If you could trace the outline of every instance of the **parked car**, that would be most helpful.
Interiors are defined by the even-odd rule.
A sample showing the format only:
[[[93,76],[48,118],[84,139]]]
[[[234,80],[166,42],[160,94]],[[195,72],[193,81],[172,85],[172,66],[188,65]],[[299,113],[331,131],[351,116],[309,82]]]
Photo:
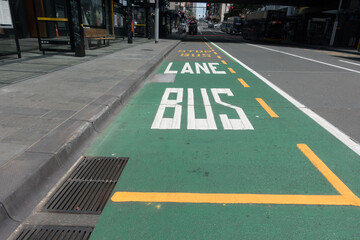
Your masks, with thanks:
[[[191,20],[189,23],[188,30],[190,35],[191,34],[196,35],[197,33],[197,22],[195,20]]]

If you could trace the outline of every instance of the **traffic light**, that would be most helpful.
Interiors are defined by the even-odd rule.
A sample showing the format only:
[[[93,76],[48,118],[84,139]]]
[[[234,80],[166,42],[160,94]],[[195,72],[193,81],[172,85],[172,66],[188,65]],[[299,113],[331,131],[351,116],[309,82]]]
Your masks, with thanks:
[[[206,10],[209,10],[210,5],[211,4],[207,3],[206,8]]]

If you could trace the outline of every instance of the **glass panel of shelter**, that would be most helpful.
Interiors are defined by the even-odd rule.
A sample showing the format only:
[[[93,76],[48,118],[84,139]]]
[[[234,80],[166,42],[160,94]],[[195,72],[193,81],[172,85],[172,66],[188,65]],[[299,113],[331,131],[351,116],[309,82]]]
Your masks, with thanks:
[[[51,1],[45,0],[33,0],[33,4],[36,23],[37,33],[39,41],[39,49],[44,52],[47,51],[59,51],[70,52],[74,51],[74,49],[71,38],[71,34],[69,21],[68,6],[67,7],[68,1],[58,0]]]

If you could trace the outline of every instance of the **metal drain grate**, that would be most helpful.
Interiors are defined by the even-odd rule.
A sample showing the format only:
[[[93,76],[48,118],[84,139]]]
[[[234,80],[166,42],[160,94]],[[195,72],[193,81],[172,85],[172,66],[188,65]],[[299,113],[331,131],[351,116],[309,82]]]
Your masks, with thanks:
[[[83,161],[79,165],[74,171],[69,178],[75,180],[87,180],[118,181],[119,178],[129,158],[102,157],[84,157]]]
[[[80,227],[58,226],[39,226],[27,225],[23,231],[18,235],[17,240],[51,240],[55,239],[70,240],[88,240],[94,228],[88,227]]]
[[[100,214],[104,208],[128,160],[128,158],[100,157],[84,157],[84,159],[65,182],[61,186],[50,199],[45,206],[45,209],[50,212]]]

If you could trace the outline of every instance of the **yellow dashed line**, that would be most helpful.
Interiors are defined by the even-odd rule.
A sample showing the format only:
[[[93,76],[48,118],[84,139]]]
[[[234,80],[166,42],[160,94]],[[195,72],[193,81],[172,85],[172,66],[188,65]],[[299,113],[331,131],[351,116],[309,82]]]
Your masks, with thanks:
[[[236,73],[232,68],[228,68],[231,73]]]
[[[245,88],[249,88],[250,87],[242,78],[238,78],[238,80]]]
[[[217,55],[217,53],[215,52],[213,53]]]
[[[220,59],[222,58],[218,55],[216,56]]]
[[[262,100],[264,99],[258,98],[255,99],[259,102],[259,103],[270,116],[274,118],[278,118],[279,116]]]
[[[227,64],[224,60],[220,61],[224,64]]]

